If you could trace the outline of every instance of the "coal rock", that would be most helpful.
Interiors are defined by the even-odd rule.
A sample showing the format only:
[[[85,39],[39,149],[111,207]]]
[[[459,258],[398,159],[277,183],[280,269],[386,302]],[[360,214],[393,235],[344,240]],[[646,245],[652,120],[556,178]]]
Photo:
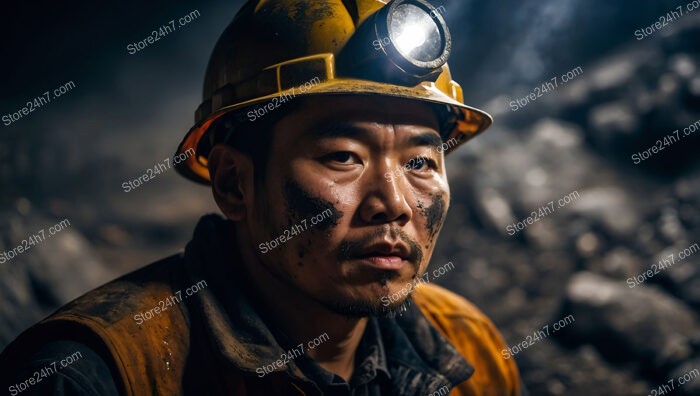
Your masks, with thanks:
[[[642,368],[650,367],[657,370],[674,367],[693,355],[693,339],[697,336],[700,329],[696,315],[680,301],[663,292],[657,287],[645,284],[631,286],[625,282],[617,281],[588,272],[580,272],[573,277],[567,286],[566,311],[576,318],[576,325],[566,327],[567,338],[599,346],[600,350],[616,354],[608,359],[640,362]]]
[[[117,275],[103,264],[91,250],[88,242],[72,224],[63,223],[60,232],[50,235],[49,228],[61,223],[64,219],[50,218],[33,211],[27,200],[19,200],[15,209],[4,211],[0,216],[0,255],[5,254],[0,265],[0,351],[22,331],[43,318],[59,307],[89,290],[113,278]]]
[[[613,394],[636,395],[646,395],[651,386],[645,380],[637,378],[633,370],[612,365],[593,347],[589,345],[584,345],[573,350],[564,349],[555,342],[545,340],[528,349],[527,353],[517,354],[516,360],[523,373],[523,380],[529,385],[527,390],[533,395],[556,396],[560,395],[575,396],[585,396],[601,394],[590,390],[609,389],[618,391]]]
[[[696,358],[683,364],[672,371],[669,376],[666,384],[670,385],[668,381],[673,380],[673,389],[677,391],[679,395],[690,396],[700,395],[700,358]]]

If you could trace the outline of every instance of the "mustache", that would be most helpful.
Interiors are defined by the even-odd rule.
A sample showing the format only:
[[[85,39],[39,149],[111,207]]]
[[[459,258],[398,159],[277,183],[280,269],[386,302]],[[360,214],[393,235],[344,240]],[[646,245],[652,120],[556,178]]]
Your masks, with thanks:
[[[409,247],[408,260],[413,263],[416,269],[423,259],[423,251],[418,243],[411,238],[407,233],[401,230],[396,226],[385,225],[375,229],[362,238],[351,240],[344,240],[340,243],[338,257],[338,261],[347,261],[360,256],[367,247],[379,238],[388,234],[392,240],[399,239]]]

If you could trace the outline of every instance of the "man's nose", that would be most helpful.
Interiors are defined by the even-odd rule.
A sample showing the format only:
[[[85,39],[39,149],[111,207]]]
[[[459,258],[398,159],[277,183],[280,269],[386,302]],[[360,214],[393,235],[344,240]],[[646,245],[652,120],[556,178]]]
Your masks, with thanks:
[[[362,220],[368,224],[381,224],[395,222],[400,226],[407,224],[411,220],[413,211],[409,203],[409,199],[410,193],[403,172],[396,172],[398,175],[391,171],[388,163],[371,173],[370,178],[366,182],[367,188],[362,203],[360,212]],[[384,177],[390,173],[392,177]]]

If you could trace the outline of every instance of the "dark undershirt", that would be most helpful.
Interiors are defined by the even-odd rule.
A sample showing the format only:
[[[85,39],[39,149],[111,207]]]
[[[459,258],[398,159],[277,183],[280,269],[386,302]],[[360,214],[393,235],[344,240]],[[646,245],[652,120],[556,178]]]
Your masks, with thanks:
[[[348,383],[341,377],[322,368],[317,362],[305,355],[300,356],[295,361],[304,374],[317,385],[325,396],[376,396],[390,394],[391,386],[390,375],[380,331],[376,318],[370,318],[365,331],[356,351],[355,366],[354,373]]]
[[[22,369],[10,388],[9,396],[44,395],[75,396],[117,396],[118,392],[107,363],[93,350],[81,343],[70,341],[55,341],[47,344],[33,355],[28,365]],[[74,361],[62,368],[61,361],[72,356]],[[34,380],[34,385],[30,383],[30,378]],[[75,355],[77,351],[80,355]]]

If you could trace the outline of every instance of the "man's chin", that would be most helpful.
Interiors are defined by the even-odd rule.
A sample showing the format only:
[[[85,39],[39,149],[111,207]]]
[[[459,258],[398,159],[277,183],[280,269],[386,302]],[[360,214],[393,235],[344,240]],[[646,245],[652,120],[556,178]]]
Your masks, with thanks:
[[[330,304],[326,304],[329,309],[341,315],[351,318],[362,318],[371,316],[380,317],[387,317],[392,318],[398,315],[401,315],[408,310],[412,303],[411,295],[402,300],[390,302],[386,299],[373,300],[369,301],[365,300],[341,301],[336,301]]]

